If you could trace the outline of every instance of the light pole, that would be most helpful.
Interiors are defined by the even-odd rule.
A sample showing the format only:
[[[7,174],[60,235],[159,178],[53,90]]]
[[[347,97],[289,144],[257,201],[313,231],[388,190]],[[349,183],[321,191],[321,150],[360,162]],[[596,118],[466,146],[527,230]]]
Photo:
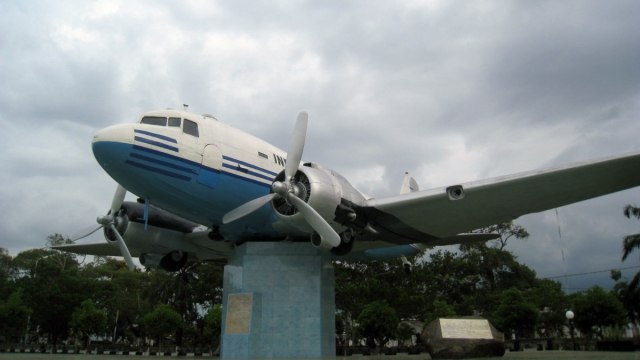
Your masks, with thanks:
[[[576,350],[576,345],[574,335],[574,327],[573,320],[575,316],[574,312],[570,310],[569,310],[565,313],[566,319],[567,319],[569,323],[570,335],[572,340],[572,344],[573,350]]]

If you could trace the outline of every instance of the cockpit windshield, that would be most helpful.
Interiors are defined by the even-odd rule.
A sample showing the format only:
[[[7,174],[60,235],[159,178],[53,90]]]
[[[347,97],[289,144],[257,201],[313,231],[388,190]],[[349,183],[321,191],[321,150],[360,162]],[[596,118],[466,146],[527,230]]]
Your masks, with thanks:
[[[143,124],[159,126],[165,126],[180,128],[182,127],[183,133],[196,137],[199,137],[198,123],[187,119],[183,119],[179,117],[174,117],[148,116],[144,116],[139,123]]]
[[[161,126],[166,126],[167,124],[167,119],[166,117],[152,116],[144,116],[140,122],[141,124],[145,124]]]

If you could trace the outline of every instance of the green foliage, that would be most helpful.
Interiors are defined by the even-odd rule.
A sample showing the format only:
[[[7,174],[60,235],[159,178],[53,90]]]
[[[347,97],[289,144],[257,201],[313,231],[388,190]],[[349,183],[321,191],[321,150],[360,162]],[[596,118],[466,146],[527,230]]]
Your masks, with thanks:
[[[154,307],[152,311],[146,314],[143,318],[143,324],[144,322],[146,332],[151,336],[158,339],[159,348],[163,337],[174,333],[182,326],[182,319],[179,313],[174,310],[169,306],[164,304],[159,304]]]
[[[60,234],[56,233],[53,234],[48,236],[46,242],[46,246],[48,247],[61,245],[74,243],[68,238],[66,238]]]
[[[479,230],[478,232],[483,233],[496,233],[500,235],[498,239],[492,241],[493,247],[502,250],[505,248],[509,240],[513,238],[518,239],[525,239],[529,237],[528,231],[523,227],[517,224],[514,224],[512,220],[508,222],[502,223],[490,226]]]
[[[564,333],[564,328],[566,321],[565,311],[570,307],[569,302],[559,282],[547,279],[535,280],[535,286],[525,291],[525,298],[532,302],[540,312],[537,329],[538,334],[542,337],[562,337]]]
[[[491,319],[496,326],[507,335],[513,333],[518,338],[532,336],[534,330],[538,319],[538,310],[534,304],[526,300],[521,291],[515,288],[511,288],[501,293],[499,304]]]
[[[409,260],[414,263],[411,275],[406,275],[400,260],[346,263],[335,263],[336,288],[336,328],[341,340],[343,334],[355,343],[363,336],[369,346],[380,346],[394,337],[404,342],[411,337],[408,326],[398,326],[400,319],[427,321],[440,317],[480,315],[488,318],[504,331],[527,337],[535,332],[544,337],[563,336],[566,308],[576,312],[576,324],[590,320],[581,313],[597,314],[599,310],[618,315],[617,319],[597,322],[580,329],[595,328],[599,336],[622,321],[638,317],[638,292],[628,292],[628,283],[619,281],[612,296],[625,306],[622,315],[616,309],[598,310],[605,305],[611,306],[612,300],[593,295],[593,291],[575,295],[576,305],[571,305],[558,282],[537,279],[534,271],[517,261],[516,257],[493,242],[493,246],[478,244],[462,246],[460,252],[437,251]],[[223,270],[219,263],[196,263],[172,274],[159,270],[129,271],[123,261],[103,257],[81,266],[73,255],[42,249],[24,251],[12,259],[4,249],[0,254],[0,317],[10,308],[14,309],[16,324],[0,319],[2,334],[25,334],[24,318],[30,319],[30,337],[45,336],[53,343],[69,335],[69,324],[82,333],[107,333],[115,343],[140,343],[148,335],[160,340],[173,334],[176,345],[215,347],[220,337]],[[103,321],[89,321],[97,325],[95,329],[82,329],[81,314],[93,313],[96,308],[106,317],[106,325],[99,326]],[[507,239],[524,237],[523,229],[510,223],[493,228]],[[54,244],[65,240],[61,236],[52,235],[49,240]],[[201,309],[210,309],[205,316]]]
[[[615,286],[614,291],[624,307],[630,322],[633,335],[636,340],[640,340],[640,332],[638,328],[640,320],[640,270],[636,273],[630,282],[620,281],[621,277],[621,272],[614,273],[612,270],[612,279],[617,282]],[[640,234],[634,234],[623,237],[623,253],[622,260],[625,261],[632,252],[640,248]],[[627,205],[624,209],[624,215],[628,218],[634,217],[640,219],[640,208],[632,205]]]
[[[0,301],[4,300],[8,297],[11,292],[11,288],[12,286],[11,281],[14,275],[12,264],[12,257],[9,255],[7,250],[3,248],[0,248]]]
[[[414,335],[416,335],[414,331],[413,327],[406,323],[403,322],[399,324],[399,325],[396,332],[396,337],[398,341],[400,346],[401,346],[414,345],[412,344],[408,344],[408,341],[411,340]]]
[[[24,290],[24,304],[33,310],[31,318],[34,327],[39,327],[41,331],[49,337],[50,341],[54,344],[68,335],[72,312],[83,300],[91,297],[92,289],[92,284],[83,277],[78,264],[73,255],[65,254],[54,251],[39,249],[22,252],[15,257],[12,265],[19,276],[14,283]]]
[[[72,318],[70,324],[72,328],[86,340],[88,348],[90,337],[93,335],[102,335],[106,332],[107,314],[105,310],[97,308],[93,301],[90,299],[86,299],[75,310],[72,314]]]
[[[638,329],[638,323],[640,319],[640,288],[631,286],[625,281],[618,281],[622,278],[620,273],[618,270],[618,274],[612,274],[612,278],[617,281],[614,287],[613,292],[624,307],[627,317],[629,320],[634,338],[639,339],[640,335]]]
[[[209,339],[210,343],[214,349],[217,347],[220,342],[221,329],[222,323],[222,308],[221,304],[216,304],[210,308],[204,317],[204,337]]]
[[[395,336],[399,321],[396,311],[384,301],[378,301],[367,304],[357,318],[359,334],[366,339],[367,345],[372,348],[380,347],[384,346],[387,342]]]
[[[17,289],[4,301],[0,302],[0,335],[2,335],[8,339],[16,339],[24,335],[27,326],[27,322],[32,310],[24,304],[22,289]]]
[[[623,306],[616,296],[612,293],[604,290],[598,286],[594,286],[585,292],[572,295],[573,308],[572,309],[575,314],[574,322],[576,327],[584,334],[590,337],[595,336],[599,338],[603,338],[603,332],[605,327],[617,327],[622,326],[625,322],[625,312]]]
[[[425,318],[425,323],[428,324],[432,321],[441,318],[453,317],[456,316],[455,308],[449,304],[445,301],[437,299],[433,301],[433,311],[427,314]]]

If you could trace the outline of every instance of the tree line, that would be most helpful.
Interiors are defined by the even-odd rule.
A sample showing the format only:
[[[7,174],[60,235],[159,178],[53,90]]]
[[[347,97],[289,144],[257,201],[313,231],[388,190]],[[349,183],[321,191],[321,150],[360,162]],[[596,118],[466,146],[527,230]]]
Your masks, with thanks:
[[[487,318],[509,338],[561,338],[566,336],[566,311],[570,309],[575,313],[574,325],[585,338],[596,339],[620,336],[623,328],[631,322],[636,337],[640,300],[638,287],[623,281],[619,273],[611,274],[616,286],[610,292],[597,286],[582,292],[566,294],[558,281],[538,278],[533,270],[517,261],[516,257],[505,249],[508,240],[528,237],[527,231],[511,222],[484,230],[498,232],[502,237],[490,243],[461,246],[457,251],[440,250],[412,259],[414,266],[408,275],[401,261],[371,262],[335,262],[336,290],[336,339],[338,345],[365,344],[373,348],[383,346],[393,338],[404,345],[417,334],[402,319],[427,323],[439,317],[462,316],[481,316]],[[13,257],[1,248],[0,253],[0,342],[7,344],[51,344],[86,348],[96,341],[130,349],[145,349],[151,346],[216,349],[220,339],[223,265],[218,263],[197,263],[174,273],[153,269],[129,271],[123,261],[110,258],[96,258],[91,262],[84,262],[83,257],[46,249],[25,250]],[[49,237],[48,243],[64,241],[63,237],[57,234]]]

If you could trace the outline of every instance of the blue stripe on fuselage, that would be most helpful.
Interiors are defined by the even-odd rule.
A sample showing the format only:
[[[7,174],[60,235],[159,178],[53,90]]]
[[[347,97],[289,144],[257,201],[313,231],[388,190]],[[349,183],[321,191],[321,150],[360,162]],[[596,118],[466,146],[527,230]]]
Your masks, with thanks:
[[[144,138],[137,136],[135,136],[133,140],[138,141],[144,143],[145,143],[159,147],[176,152],[180,150],[176,147],[172,146],[156,141]]]
[[[177,140],[173,138],[166,136],[147,131],[138,129],[134,129],[134,133],[137,133],[146,135],[150,136],[163,140],[173,143],[177,144]]]
[[[142,169],[174,178],[186,181],[190,181],[191,177],[186,176],[169,171],[152,166],[147,165],[134,161],[130,160],[126,160],[125,163],[136,167]]]
[[[210,171],[219,173],[223,173],[230,176],[265,187],[269,187],[271,185],[257,180],[237,174],[222,170],[218,170],[204,166],[202,164],[177,156],[139,145],[133,145],[133,150],[161,157],[165,159],[176,161],[193,168],[190,169],[176,165],[169,164],[165,161],[157,159],[151,161],[157,164],[163,163],[167,166],[175,169],[176,166],[186,170],[187,169],[193,173],[197,172],[197,169],[202,169],[206,171]],[[274,174],[275,178],[275,173],[252,164],[241,162],[247,166],[270,174]],[[253,172],[248,172],[247,174],[272,182],[273,178]],[[223,166],[234,170],[238,170],[236,167],[224,166],[225,164]],[[136,153],[132,151],[131,156],[136,158]],[[137,155],[139,156],[143,156],[147,158],[154,159],[144,155]]]
[[[223,160],[227,160],[235,162],[241,165],[245,165],[246,166],[266,173],[270,175],[277,176],[277,173],[273,172],[257,166],[250,163],[227,156],[223,156]],[[269,178],[268,180],[273,180],[273,178]]]
[[[223,167],[234,170],[246,173],[246,174],[261,178],[269,181],[273,181],[273,176],[270,177],[256,172],[245,169],[239,168],[239,167],[224,163]]]
[[[190,168],[185,167],[173,164],[166,161],[156,159],[152,157],[136,153],[131,153],[131,157],[135,158],[160,165],[191,174],[195,173],[196,171]]]

